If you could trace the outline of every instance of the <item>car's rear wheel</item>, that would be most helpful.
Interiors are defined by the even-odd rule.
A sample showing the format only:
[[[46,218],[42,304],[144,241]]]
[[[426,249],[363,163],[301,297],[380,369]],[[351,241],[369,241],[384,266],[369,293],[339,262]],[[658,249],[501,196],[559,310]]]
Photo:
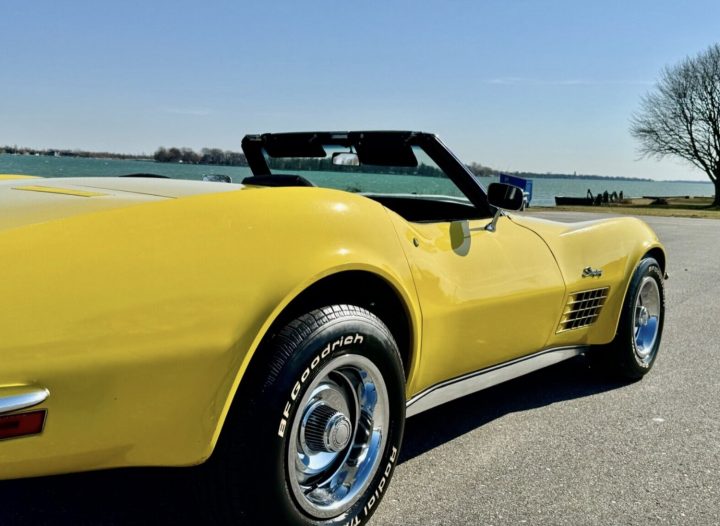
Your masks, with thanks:
[[[611,344],[597,350],[597,357],[609,371],[617,376],[632,380],[640,379],[649,372],[655,362],[660,344],[664,322],[665,302],[663,272],[656,260],[649,257],[642,260],[632,276],[623,307],[616,337]]]
[[[224,523],[242,518],[249,523],[321,525],[362,524],[372,515],[384,494],[397,461],[404,425],[405,409],[403,368],[397,346],[389,330],[376,316],[361,308],[347,305],[337,305],[310,312],[288,323],[260,350],[263,354],[248,372],[230,414],[209,470],[217,508]]]

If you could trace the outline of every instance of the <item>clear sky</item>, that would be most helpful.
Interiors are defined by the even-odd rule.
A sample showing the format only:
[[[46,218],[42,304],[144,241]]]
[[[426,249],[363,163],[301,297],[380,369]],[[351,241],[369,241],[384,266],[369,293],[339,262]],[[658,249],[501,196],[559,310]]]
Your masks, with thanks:
[[[461,158],[503,170],[633,176],[663,179],[706,179],[705,175],[679,162],[638,160],[637,145],[628,132],[629,120],[642,94],[650,90],[661,69],[720,41],[720,1],[591,1],[567,0],[525,1],[501,0],[475,1],[226,1],[40,1],[0,2],[0,144],[151,153],[159,146],[217,147],[238,150],[245,133],[323,129],[413,129],[438,133]]]

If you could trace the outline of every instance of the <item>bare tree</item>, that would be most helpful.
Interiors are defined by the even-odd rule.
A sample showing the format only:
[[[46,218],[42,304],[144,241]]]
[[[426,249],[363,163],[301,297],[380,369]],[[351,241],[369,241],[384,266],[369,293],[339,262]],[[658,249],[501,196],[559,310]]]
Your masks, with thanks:
[[[720,44],[716,43],[695,57],[688,57],[677,65],[665,68],[654,90],[643,97],[640,111],[633,115],[630,133],[641,142],[640,151],[643,156],[659,158],[674,156],[685,160],[706,173],[715,186],[714,207],[720,207]]]

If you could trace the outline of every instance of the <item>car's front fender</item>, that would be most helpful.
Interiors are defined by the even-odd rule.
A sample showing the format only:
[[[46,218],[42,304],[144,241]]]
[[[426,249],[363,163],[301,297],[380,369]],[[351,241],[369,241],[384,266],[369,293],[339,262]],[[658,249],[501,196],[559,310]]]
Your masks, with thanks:
[[[580,292],[608,287],[608,296],[598,318],[592,325],[582,329],[555,333],[548,342],[547,347],[581,344],[593,345],[609,343],[615,336],[623,303],[632,273],[644,256],[653,250],[665,251],[654,231],[644,221],[631,217],[622,217],[575,223],[559,223],[526,216],[513,215],[513,221],[534,231],[545,240],[555,257],[566,284],[567,296]]]

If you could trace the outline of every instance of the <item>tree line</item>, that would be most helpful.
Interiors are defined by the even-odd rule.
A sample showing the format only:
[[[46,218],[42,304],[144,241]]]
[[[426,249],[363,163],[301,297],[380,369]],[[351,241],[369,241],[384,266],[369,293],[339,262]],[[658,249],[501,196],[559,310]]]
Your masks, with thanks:
[[[200,164],[232,166],[248,166],[247,159],[243,153],[223,150],[216,148],[202,148],[200,152],[196,152],[190,148],[160,147],[151,158],[146,154],[126,154],[110,152],[99,152],[50,148],[46,149],[38,149],[14,146],[0,146],[0,154],[39,155],[52,156],[136,160],[154,160],[158,162],[171,162],[187,164]],[[577,174],[518,172],[510,172],[498,170],[473,162],[465,166],[477,177],[498,177],[503,173],[529,179],[544,178],[577,179],[602,179],[643,181],[651,180],[626,177]],[[322,170],[319,164],[308,164],[303,168],[299,168],[296,164],[292,167],[282,166],[281,159],[270,160],[271,168],[292,170],[293,169]],[[435,167],[423,166],[411,169],[410,173],[429,176],[442,176]],[[378,173],[376,168],[360,170]],[[344,169],[340,166],[334,166],[332,170]],[[404,173],[400,170],[394,169],[392,173]],[[318,163],[323,159],[317,159]]]
[[[559,179],[580,179],[603,180],[643,181],[651,181],[651,179],[645,178],[640,178],[617,176],[607,176],[599,175],[581,174],[545,173],[539,173],[519,171],[512,172],[497,170],[474,162],[466,165],[469,170],[477,177],[498,177],[503,174],[511,175],[527,179],[540,179],[544,178]]]
[[[36,155],[62,157],[102,158],[113,159],[122,159],[147,160],[148,156],[144,154],[126,154],[111,152],[97,152],[77,150],[49,148],[47,149],[38,149],[25,147],[11,146],[0,146],[0,154],[31,155]]]
[[[243,153],[215,148],[202,148],[199,153],[190,148],[181,148],[173,147],[169,148],[161,147],[154,153],[153,158],[156,162],[192,164],[204,164],[230,166],[248,166],[247,159]]]

